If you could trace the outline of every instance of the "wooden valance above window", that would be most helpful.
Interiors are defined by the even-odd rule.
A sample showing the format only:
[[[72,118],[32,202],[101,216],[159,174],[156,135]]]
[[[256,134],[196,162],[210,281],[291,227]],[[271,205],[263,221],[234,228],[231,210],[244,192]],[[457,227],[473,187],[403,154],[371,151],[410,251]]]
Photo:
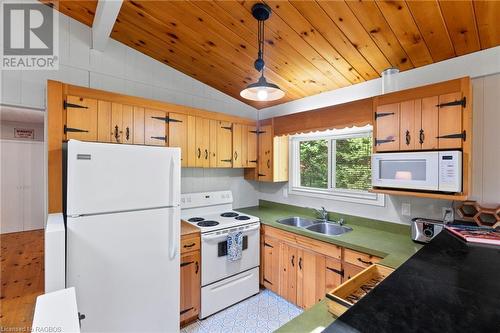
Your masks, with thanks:
[[[361,127],[373,123],[373,98],[365,99],[351,102],[322,108],[273,118],[275,136],[285,135],[308,132],[331,129],[340,129],[355,126]]]

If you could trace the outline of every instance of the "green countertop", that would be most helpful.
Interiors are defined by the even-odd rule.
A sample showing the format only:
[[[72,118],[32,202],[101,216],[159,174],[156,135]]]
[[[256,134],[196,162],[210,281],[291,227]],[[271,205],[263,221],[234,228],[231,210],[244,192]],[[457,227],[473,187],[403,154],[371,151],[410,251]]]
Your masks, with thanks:
[[[262,224],[267,225],[322,241],[359,251],[382,257],[384,259],[379,263],[393,268],[397,268],[422,247],[411,240],[409,226],[396,224],[382,221],[334,213],[329,213],[329,218],[336,221],[340,218],[344,219],[347,226],[351,227],[354,231],[338,236],[330,236],[320,234],[301,228],[283,225],[275,221],[280,218],[293,216],[314,217],[313,211],[310,209],[260,200],[259,206],[238,209],[238,211],[259,217]],[[323,300],[277,330],[279,332],[320,332],[336,318],[328,312],[326,301]]]

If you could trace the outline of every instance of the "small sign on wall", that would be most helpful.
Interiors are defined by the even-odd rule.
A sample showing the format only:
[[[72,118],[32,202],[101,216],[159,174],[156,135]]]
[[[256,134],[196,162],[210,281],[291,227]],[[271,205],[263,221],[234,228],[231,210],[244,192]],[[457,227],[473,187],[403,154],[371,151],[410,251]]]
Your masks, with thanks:
[[[14,137],[16,138],[25,139],[29,139],[34,140],[35,136],[35,131],[34,129],[18,128],[14,128]]]

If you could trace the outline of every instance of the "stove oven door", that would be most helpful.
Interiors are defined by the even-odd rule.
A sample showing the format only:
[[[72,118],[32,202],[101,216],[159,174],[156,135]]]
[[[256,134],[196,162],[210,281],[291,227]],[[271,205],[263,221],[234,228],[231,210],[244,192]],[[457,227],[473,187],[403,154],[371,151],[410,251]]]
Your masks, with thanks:
[[[202,269],[201,273],[202,277],[202,287],[215,282],[234,275],[249,269],[259,266],[260,223],[254,223],[229,229],[219,230],[201,235],[202,243]],[[228,231],[241,231],[243,235],[243,248],[241,260],[233,261],[228,261],[227,256],[227,239]]]

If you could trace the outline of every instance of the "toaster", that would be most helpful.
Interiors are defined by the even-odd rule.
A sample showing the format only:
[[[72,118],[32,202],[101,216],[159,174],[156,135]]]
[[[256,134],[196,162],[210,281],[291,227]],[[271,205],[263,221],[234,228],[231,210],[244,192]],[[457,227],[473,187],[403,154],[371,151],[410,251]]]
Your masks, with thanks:
[[[444,226],[444,222],[439,220],[435,220],[422,218],[413,218],[411,221],[411,237],[413,241],[420,243],[426,243],[430,242],[433,238],[443,230]]]

